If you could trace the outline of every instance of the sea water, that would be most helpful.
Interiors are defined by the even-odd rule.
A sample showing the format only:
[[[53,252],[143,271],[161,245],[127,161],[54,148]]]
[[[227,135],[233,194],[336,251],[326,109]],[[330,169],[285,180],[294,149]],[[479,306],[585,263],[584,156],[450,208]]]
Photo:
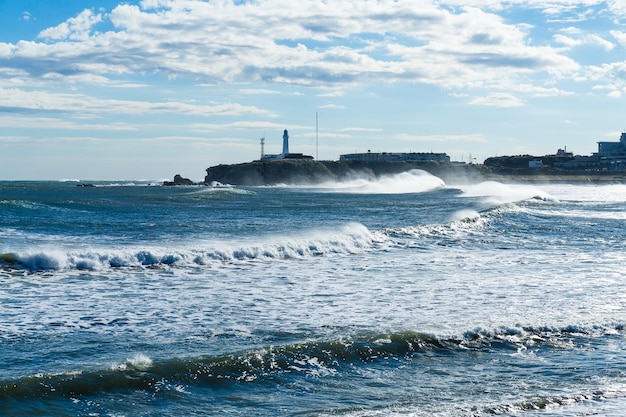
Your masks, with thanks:
[[[77,187],[75,182],[0,182],[0,415],[15,416],[475,416],[621,416],[626,408],[626,185],[527,185],[492,182],[450,184],[418,170],[394,176],[312,186],[248,187],[165,187],[145,182],[95,183],[93,187]]]

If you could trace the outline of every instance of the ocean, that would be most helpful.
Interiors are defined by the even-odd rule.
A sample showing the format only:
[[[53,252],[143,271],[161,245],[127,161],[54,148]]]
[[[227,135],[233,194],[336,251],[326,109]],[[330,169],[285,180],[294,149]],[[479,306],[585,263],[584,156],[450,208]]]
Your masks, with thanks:
[[[450,183],[418,170],[392,176],[306,186],[245,187],[163,186],[146,182],[94,182],[92,187],[78,187],[75,181],[0,182],[0,415],[7,416],[542,416],[623,416],[626,404],[626,184],[558,184]]]

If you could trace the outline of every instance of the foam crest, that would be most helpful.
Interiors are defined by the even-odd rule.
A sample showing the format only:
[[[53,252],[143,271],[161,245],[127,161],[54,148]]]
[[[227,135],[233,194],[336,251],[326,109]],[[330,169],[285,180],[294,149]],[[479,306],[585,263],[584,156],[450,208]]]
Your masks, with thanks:
[[[611,342],[609,340],[623,337],[624,329],[623,324],[608,326],[567,326],[560,328],[505,327],[493,330],[476,329],[459,336],[439,336],[413,331],[403,331],[394,333],[345,335],[331,340],[315,340],[276,346],[268,346],[220,356],[203,356],[185,359],[173,358],[155,361],[140,353],[108,369],[75,371],[51,374],[39,374],[14,380],[0,381],[0,399],[7,399],[34,396],[73,395],[89,395],[101,392],[139,389],[148,392],[155,392],[162,389],[180,390],[181,386],[229,381],[252,383],[261,380],[281,383],[283,376],[321,377],[340,374],[357,366],[364,366],[389,359],[400,361],[420,357],[430,358],[434,353],[454,359],[467,357],[468,352],[478,352],[496,358],[516,356],[527,349],[545,349],[548,355],[554,351],[574,351],[587,349],[590,344]]]
[[[416,169],[392,175],[385,175],[378,178],[357,178],[335,183],[324,183],[317,188],[329,189],[333,191],[360,194],[397,194],[420,193],[429,191],[445,187],[444,181],[437,177],[422,170]]]
[[[139,371],[146,371],[152,367],[153,363],[152,359],[147,356],[143,354],[137,354],[132,357],[127,359],[125,362],[118,364],[114,365],[111,369],[115,371],[132,371],[130,370]]]
[[[417,238],[456,239],[474,231],[482,229],[491,219],[487,216],[483,216],[475,210],[467,209],[456,211],[452,214],[449,222],[442,224],[434,224],[410,226],[396,229],[387,229],[383,232],[388,236]]]
[[[488,202],[498,204],[510,203],[532,199],[543,200],[556,200],[551,195],[537,187],[531,185],[513,184],[505,184],[495,181],[488,181],[477,184],[462,186],[463,197],[485,197]]]
[[[613,203],[626,202],[626,184],[588,184],[584,185],[576,184],[551,184],[542,186],[547,192],[559,199],[565,201],[584,201],[600,203]]]
[[[463,210],[459,210],[452,214],[451,219],[453,221],[474,221],[480,218],[481,217],[480,213],[475,210],[469,209],[461,209]]]
[[[233,242],[193,243],[189,246],[164,248],[160,247],[128,248],[124,249],[96,248],[86,251],[69,251],[65,252],[50,248],[33,252],[7,253],[0,254],[0,265],[9,268],[32,271],[63,270],[100,270],[108,268],[164,266],[181,266],[218,265],[227,262],[279,260],[339,255],[348,255],[362,252],[386,240],[383,234],[372,233],[363,225],[350,222],[337,230],[331,229],[303,232],[296,236],[269,236],[264,239],[245,245]]]

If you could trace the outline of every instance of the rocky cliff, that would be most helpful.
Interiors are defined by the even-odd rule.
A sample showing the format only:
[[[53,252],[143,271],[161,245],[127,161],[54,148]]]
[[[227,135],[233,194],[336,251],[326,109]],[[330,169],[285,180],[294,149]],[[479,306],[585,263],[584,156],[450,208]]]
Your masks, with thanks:
[[[220,165],[208,168],[205,183],[209,185],[216,182],[224,184],[252,186],[284,184],[316,184],[329,181],[339,181],[357,178],[377,178],[384,175],[391,175],[415,169],[420,169],[442,178],[445,182],[456,181],[480,181],[487,172],[482,165],[440,163],[434,162],[405,162],[401,163],[391,162],[367,163],[343,161],[318,161],[291,159],[284,160],[258,161],[248,163],[228,165]]]

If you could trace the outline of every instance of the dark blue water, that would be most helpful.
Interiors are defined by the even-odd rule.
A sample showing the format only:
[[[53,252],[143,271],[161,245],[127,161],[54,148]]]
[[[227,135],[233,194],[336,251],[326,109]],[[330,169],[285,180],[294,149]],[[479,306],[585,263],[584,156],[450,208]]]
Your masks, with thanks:
[[[141,183],[95,183],[96,187],[78,187],[72,182],[0,182],[0,415],[168,416],[172,415],[351,416],[621,415],[626,403],[626,290],[624,282],[626,187],[621,185],[579,185],[449,184],[419,171],[375,181],[364,180],[313,187],[164,187]]]

